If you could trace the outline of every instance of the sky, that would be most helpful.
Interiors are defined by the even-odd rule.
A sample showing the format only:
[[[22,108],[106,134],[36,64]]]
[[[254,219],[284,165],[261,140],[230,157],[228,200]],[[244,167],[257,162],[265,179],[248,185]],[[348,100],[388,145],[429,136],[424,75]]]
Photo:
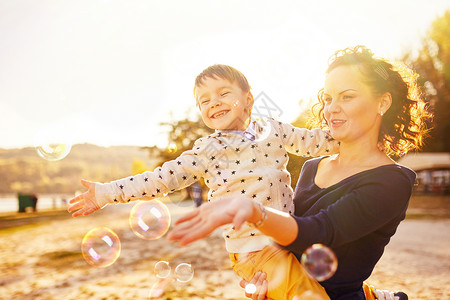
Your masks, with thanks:
[[[229,1],[197,0],[183,1],[121,0],[0,0],[0,148],[18,148],[32,146],[43,136],[59,136],[64,143],[91,143],[103,146],[118,145],[167,146],[166,128],[158,123],[198,116],[192,92],[195,78],[206,67],[219,63],[231,65],[245,74],[252,88],[256,106],[269,103],[277,109],[277,117],[280,121],[291,122],[304,110],[321,87],[328,59],[336,50],[355,45],[366,45],[378,56],[396,59],[408,51],[417,51],[433,20],[450,8],[448,0],[411,1],[401,0],[357,1],[350,0],[296,1],[233,0]]]

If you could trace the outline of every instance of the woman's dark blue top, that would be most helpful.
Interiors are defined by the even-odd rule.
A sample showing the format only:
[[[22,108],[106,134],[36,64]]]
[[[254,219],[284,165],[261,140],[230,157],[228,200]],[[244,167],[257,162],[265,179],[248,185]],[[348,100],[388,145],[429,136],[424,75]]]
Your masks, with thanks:
[[[295,209],[295,216],[298,226],[298,235],[295,241],[284,248],[293,252],[299,260],[305,249],[316,243],[321,243],[332,249],[338,258],[338,267],[334,276],[320,283],[326,290],[331,299],[365,299],[362,289],[362,284],[370,275],[375,265],[380,258],[391,237],[395,232],[400,222],[404,219],[409,200],[416,176],[413,171],[403,166],[395,164],[381,166],[355,174],[327,188],[321,188],[316,185],[314,180],[316,176],[318,165],[323,156],[306,162],[302,169],[294,197]]]

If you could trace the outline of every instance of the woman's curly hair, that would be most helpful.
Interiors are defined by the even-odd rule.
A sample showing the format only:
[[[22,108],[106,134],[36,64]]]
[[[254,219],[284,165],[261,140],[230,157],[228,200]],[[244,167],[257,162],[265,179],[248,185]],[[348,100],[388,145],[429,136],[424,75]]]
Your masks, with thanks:
[[[342,66],[357,66],[363,77],[364,82],[370,87],[375,96],[380,96],[387,92],[391,94],[392,100],[391,106],[382,117],[382,121],[378,139],[379,145],[388,155],[401,156],[414,149],[419,149],[423,144],[423,138],[427,135],[428,131],[426,124],[431,118],[431,114],[427,109],[425,103],[422,98],[422,94],[417,84],[418,75],[401,62],[389,62],[385,59],[379,58],[375,58],[371,50],[363,46],[356,46],[337,51],[330,59],[328,68],[326,72],[328,74],[337,67]],[[313,105],[311,125],[321,127],[327,127],[326,121],[323,115],[324,103],[321,90],[318,95],[319,102]]]

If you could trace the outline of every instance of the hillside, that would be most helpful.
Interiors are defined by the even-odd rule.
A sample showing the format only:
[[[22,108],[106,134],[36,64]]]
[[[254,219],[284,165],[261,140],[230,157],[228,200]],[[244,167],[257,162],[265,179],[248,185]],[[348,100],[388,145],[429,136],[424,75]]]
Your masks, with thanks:
[[[0,149],[0,193],[26,192],[47,193],[72,193],[81,188],[80,183],[81,178],[103,182],[128,176],[134,173],[154,168],[156,159],[150,159],[148,150],[135,146],[121,146],[103,147],[90,144],[79,144],[73,146],[68,156],[60,161],[46,161],[38,155],[35,149],[31,147],[19,149]]]

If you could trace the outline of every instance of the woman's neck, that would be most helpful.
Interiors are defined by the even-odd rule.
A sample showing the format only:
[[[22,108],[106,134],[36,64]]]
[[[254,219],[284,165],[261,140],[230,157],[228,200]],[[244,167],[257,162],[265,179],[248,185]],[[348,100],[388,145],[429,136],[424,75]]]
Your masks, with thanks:
[[[349,143],[341,142],[339,154],[334,158],[335,162],[342,166],[353,166],[361,168],[368,167],[385,164],[392,162],[388,156],[384,152],[380,151],[376,144],[372,142],[364,143]]]

